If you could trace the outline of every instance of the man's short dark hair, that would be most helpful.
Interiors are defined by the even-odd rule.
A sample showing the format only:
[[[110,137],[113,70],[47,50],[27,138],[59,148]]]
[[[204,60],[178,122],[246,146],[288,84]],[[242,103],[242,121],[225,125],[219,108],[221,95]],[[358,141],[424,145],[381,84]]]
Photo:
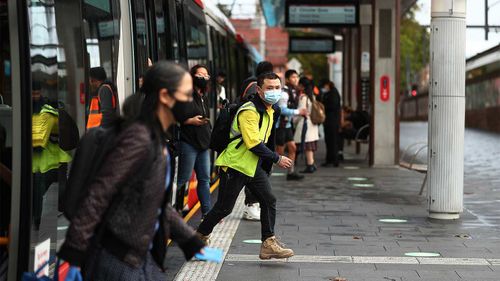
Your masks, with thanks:
[[[257,84],[260,88],[264,84],[264,80],[268,79],[269,80],[273,80],[280,79],[280,78],[276,73],[272,72],[266,72],[268,73],[264,73],[258,76],[257,80]],[[280,81],[281,83],[281,80]]]
[[[89,74],[90,78],[96,79],[96,80],[100,81],[104,81],[108,78],[107,77],[106,73],[103,67],[92,67],[94,68],[90,68]]]
[[[256,68],[256,73],[255,73],[257,77],[261,75],[261,74],[273,72],[273,64],[268,61],[263,61],[259,63]]]
[[[288,79],[293,75],[295,74],[298,75],[298,72],[297,71],[293,69],[290,69],[286,71],[285,74],[285,78]]]

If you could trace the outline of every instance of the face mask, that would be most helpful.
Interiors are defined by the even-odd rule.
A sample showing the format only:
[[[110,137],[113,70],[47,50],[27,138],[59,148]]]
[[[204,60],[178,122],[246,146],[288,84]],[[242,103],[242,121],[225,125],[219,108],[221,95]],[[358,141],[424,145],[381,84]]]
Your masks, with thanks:
[[[197,88],[202,89],[206,89],[208,82],[208,80],[203,79],[205,78],[198,77],[194,77],[194,84]]]
[[[277,103],[281,97],[281,90],[269,90],[264,92],[264,101],[269,104],[273,105]]]
[[[324,93],[328,92],[326,88],[321,88],[321,92]]]

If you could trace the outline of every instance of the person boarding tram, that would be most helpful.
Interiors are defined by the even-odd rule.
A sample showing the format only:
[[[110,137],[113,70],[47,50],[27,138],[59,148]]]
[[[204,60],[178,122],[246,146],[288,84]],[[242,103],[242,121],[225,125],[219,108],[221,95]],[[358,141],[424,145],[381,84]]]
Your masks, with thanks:
[[[283,168],[288,169],[293,165],[293,161],[287,157],[277,154],[274,150],[275,123],[279,116],[280,109],[276,104],[281,97],[281,84],[279,76],[274,73],[264,73],[257,78],[257,86],[258,94],[251,100],[240,106],[232,123],[230,135],[233,139],[217,159],[215,164],[221,168],[220,185],[220,195],[215,205],[198,227],[199,236],[208,244],[213,229],[222,219],[231,213],[242,188],[246,186],[256,197],[260,204],[261,210],[261,237],[262,243],[259,257],[263,259],[278,258],[287,258],[294,255],[293,250],[285,248],[276,237],[274,229],[276,217],[276,198],[273,194],[269,177],[273,163]],[[242,137],[235,138],[238,134]]]
[[[249,99],[248,98],[257,94],[257,77],[262,74],[267,73],[273,72],[273,63],[266,61],[261,61],[257,66],[255,72],[255,76],[251,76],[244,80],[242,84],[241,93],[239,99],[240,102],[243,102]],[[257,199],[248,188],[245,188],[245,206],[243,214],[243,219],[253,221],[260,221],[260,212],[261,214],[260,206]]]
[[[178,65],[163,61],[155,64],[146,72],[142,89],[144,98],[138,118],[120,132],[116,139],[116,143],[106,157],[96,176],[88,187],[87,195],[82,199],[67,231],[66,238],[57,255],[75,267],[81,267],[85,280],[104,280],[108,281],[129,280],[167,280],[164,264],[168,239],[174,240],[182,250],[186,259],[190,259],[197,253],[203,253],[204,244],[166,200],[167,190],[172,180],[171,169],[171,161],[166,142],[168,129],[176,120],[173,110],[175,104],[189,101],[192,97],[192,76]]]

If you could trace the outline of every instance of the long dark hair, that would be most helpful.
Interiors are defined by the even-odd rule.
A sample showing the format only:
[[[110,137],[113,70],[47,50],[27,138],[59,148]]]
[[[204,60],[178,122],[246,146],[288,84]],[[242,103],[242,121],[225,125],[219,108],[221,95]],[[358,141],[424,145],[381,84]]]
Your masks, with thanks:
[[[313,86],[311,82],[308,78],[304,77],[303,77],[299,79],[299,84],[303,86],[304,90],[305,93],[310,100],[314,99],[313,98],[314,93],[313,92]]]
[[[156,114],[159,102],[159,96],[158,92],[162,89],[167,89],[168,94],[172,95],[176,92],[180,82],[186,73],[187,71],[180,66],[171,62],[165,61],[160,61],[150,67],[144,76],[144,82],[141,91],[144,96],[141,109],[139,114],[138,119],[154,129],[160,124]]]

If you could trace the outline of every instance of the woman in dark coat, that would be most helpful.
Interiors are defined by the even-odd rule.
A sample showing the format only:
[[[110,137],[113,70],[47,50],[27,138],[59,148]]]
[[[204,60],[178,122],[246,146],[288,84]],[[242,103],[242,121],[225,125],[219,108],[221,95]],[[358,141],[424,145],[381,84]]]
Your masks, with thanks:
[[[166,202],[166,188],[171,182],[170,167],[170,157],[167,149],[165,132],[175,120],[171,108],[178,102],[188,102],[192,97],[192,83],[191,76],[179,66],[166,62],[159,62],[151,67],[145,75],[142,91],[145,94],[138,120],[127,127],[117,136],[115,147],[109,153],[94,180],[88,187],[88,195],[82,200],[67,232],[66,239],[58,255],[73,266],[81,266],[86,280],[166,280],[163,264],[166,250],[167,239],[173,239],[181,247],[187,260],[191,258],[205,246],[194,232]],[[139,176],[146,165],[144,176]]]
[[[340,95],[333,82],[326,80],[322,86],[322,96],[321,100],[325,107],[325,112],[326,118],[324,124],[325,140],[327,153],[326,154],[326,160],[321,166],[326,167],[332,166],[336,168],[339,164],[340,133],[341,110],[340,99]]]

